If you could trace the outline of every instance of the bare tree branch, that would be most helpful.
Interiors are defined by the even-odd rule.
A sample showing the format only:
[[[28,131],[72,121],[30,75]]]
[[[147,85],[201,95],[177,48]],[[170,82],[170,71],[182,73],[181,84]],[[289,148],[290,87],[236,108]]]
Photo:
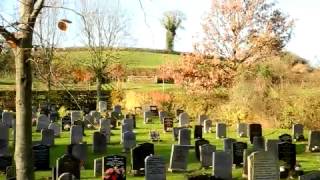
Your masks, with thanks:
[[[8,31],[4,26],[0,26],[0,35],[2,35],[5,39],[7,41],[11,41],[17,44],[18,43],[18,39],[15,38],[14,34]]]

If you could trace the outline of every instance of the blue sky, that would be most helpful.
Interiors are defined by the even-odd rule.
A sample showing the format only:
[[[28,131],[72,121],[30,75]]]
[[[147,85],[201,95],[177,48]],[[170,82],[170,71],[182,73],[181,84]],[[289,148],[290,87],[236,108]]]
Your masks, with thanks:
[[[111,0],[112,3],[118,3],[130,19],[129,31],[131,36],[130,41],[125,42],[126,46],[148,48],[165,49],[165,31],[161,25],[160,20],[164,12],[168,10],[180,10],[185,14],[187,19],[183,23],[184,29],[178,31],[175,47],[175,50],[182,51],[192,51],[192,46],[195,41],[195,37],[202,31],[201,26],[202,19],[206,12],[209,11],[211,0],[141,0],[143,7],[143,11],[141,8],[138,0]],[[320,35],[319,31],[320,27],[320,0],[278,0],[278,6],[295,20],[295,27],[293,36],[286,49],[295,53],[306,59],[310,60],[311,64],[318,64],[320,60],[320,48],[319,44],[320,40]],[[79,26],[73,23],[70,28],[61,44],[62,47],[73,46],[81,46],[81,34],[79,31]],[[13,0],[1,0],[0,9],[0,14],[7,16],[14,14],[15,5],[12,4]],[[67,7],[74,7],[75,0],[65,0]],[[64,14],[70,19],[76,22],[76,18],[74,15]]]

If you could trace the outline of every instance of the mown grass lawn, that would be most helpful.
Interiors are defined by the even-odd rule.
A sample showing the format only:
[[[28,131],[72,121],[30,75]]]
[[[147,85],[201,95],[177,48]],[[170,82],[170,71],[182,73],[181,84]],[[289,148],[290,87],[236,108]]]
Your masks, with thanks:
[[[165,158],[168,168],[171,150],[171,145],[177,143],[172,140],[172,133],[163,133],[161,125],[158,118],[154,118],[154,122],[151,124],[142,124],[142,117],[137,117],[137,129],[135,129],[136,135],[137,143],[150,142],[148,132],[153,129],[160,130],[162,142],[155,142],[155,153]],[[112,130],[111,143],[107,147],[107,151],[103,154],[92,154],[92,135],[95,130],[85,130],[86,135],[84,138],[88,145],[88,159],[85,165],[85,169],[81,170],[81,179],[101,179],[93,177],[93,160],[96,158],[113,154],[121,154],[122,145],[120,143],[120,129]],[[307,142],[299,142],[297,145],[297,160],[302,166],[305,171],[318,170],[320,169],[320,153],[306,153],[304,150]],[[50,150],[50,163],[52,167],[55,163],[57,158],[63,155],[69,142],[69,132],[63,132],[60,138],[55,138],[55,145]],[[188,168],[188,172],[192,172],[199,171],[200,164],[196,159],[194,149],[189,149]],[[284,133],[290,133],[292,130],[276,129],[264,129],[263,134],[267,139],[278,138],[278,136]],[[222,150],[223,146],[223,140],[215,138],[215,133],[211,133],[207,134],[204,134],[204,138],[210,141],[211,144],[216,145],[218,150]],[[167,180],[184,180],[186,173],[171,173],[167,172]],[[228,127],[228,137],[235,138],[239,141],[248,142],[248,138],[243,138],[239,139],[236,135],[235,127]],[[37,180],[45,179],[51,175],[51,171],[36,171],[35,174]],[[241,179],[242,168],[238,168],[233,170],[233,177],[236,179]],[[40,133],[33,131],[33,141],[40,141]],[[123,154],[127,156],[127,171],[130,172],[130,154]],[[127,173],[129,180],[141,180],[145,177],[134,177]],[[211,169],[207,170],[202,170],[208,173],[211,173]],[[5,179],[4,175],[0,175],[0,179]],[[306,138],[308,131],[305,131]],[[193,138],[191,143],[194,143]]]

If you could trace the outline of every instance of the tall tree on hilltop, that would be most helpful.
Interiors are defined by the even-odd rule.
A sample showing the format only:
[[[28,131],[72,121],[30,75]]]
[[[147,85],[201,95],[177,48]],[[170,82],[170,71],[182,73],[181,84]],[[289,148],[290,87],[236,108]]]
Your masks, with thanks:
[[[275,7],[275,3],[265,0],[212,0],[212,7],[210,12],[203,22],[204,37],[202,42],[198,44],[197,49],[201,52],[208,55],[212,55],[233,61],[235,63],[251,63],[266,56],[280,52],[290,39],[293,27],[293,21],[287,16]]]
[[[32,83],[31,60],[31,55],[34,27],[37,18],[42,8],[43,8],[44,0],[19,0],[19,20],[15,23],[7,23],[6,27],[4,21],[0,27],[0,33],[13,50],[15,58],[16,74],[16,135],[15,154],[16,174],[18,180],[34,180],[32,157],[32,118],[31,114],[32,110]]]
[[[182,22],[185,18],[184,14],[182,12],[178,11],[168,11],[164,13],[164,17],[161,20],[162,25],[163,25],[166,30],[166,49],[171,52],[173,51],[174,47],[174,40],[176,35],[176,31],[180,28],[182,28]]]

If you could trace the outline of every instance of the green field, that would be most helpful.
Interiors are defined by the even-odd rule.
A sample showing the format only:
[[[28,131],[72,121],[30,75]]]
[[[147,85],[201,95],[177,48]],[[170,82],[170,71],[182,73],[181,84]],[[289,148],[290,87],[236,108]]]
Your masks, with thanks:
[[[170,61],[174,61],[178,60],[180,56],[175,54],[171,54],[152,52],[143,51],[139,51],[119,50],[121,51],[117,51],[115,56],[117,56],[120,63],[127,65],[128,68],[156,68],[160,65]],[[74,65],[84,65],[90,63],[90,54],[88,51],[80,50],[78,51],[73,51],[59,52],[57,55],[65,60],[64,63]]]
[[[154,118],[154,123],[146,125],[142,123],[142,119],[140,116],[137,120],[137,129],[134,130],[136,134],[137,143],[149,142],[149,138],[148,131],[155,129],[160,131],[161,135],[160,135],[162,142],[155,142],[155,153],[165,158],[167,168],[169,164],[171,148],[171,144],[177,143],[172,140],[172,133],[163,133],[161,125],[158,118]],[[86,130],[86,135],[84,138],[88,145],[88,159],[85,165],[85,169],[81,170],[81,179],[101,179],[93,177],[93,160],[96,158],[113,154],[120,154],[127,156],[127,171],[130,172],[130,155],[121,153],[122,147],[120,143],[120,128],[115,130],[112,130],[111,143],[107,145],[107,152],[103,154],[92,154],[92,135],[95,130]],[[297,161],[301,164],[304,171],[319,170],[320,166],[320,153],[308,153],[304,152],[305,147],[307,142],[300,143],[297,143]],[[50,150],[50,164],[54,165],[57,158],[63,155],[69,142],[69,132],[63,132],[60,138],[55,138],[55,145]],[[200,164],[196,159],[194,149],[189,150],[188,167],[188,172],[199,172]],[[266,139],[274,139],[283,133],[290,133],[290,130],[276,129],[266,129],[262,132]],[[210,133],[208,134],[204,134],[204,138],[210,141],[211,144],[216,145],[218,150],[222,150],[223,141],[215,138],[215,133]],[[167,172],[167,180],[184,180],[186,173],[171,173]],[[228,127],[228,137],[235,138],[239,141],[248,142],[248,138],[243,138],[239,139],[236,135],[235,127]],[[47,177],[51,176],[51,171],[36,171],[35,174],[37,180],[45,179]],[[240,180],[242,168],[233,168],[233,177]],[[33,131],[33,141],[40,141],[40,133]],[[127,173],[129,180],[141,180],[145,177],[134,177]],[[204,172],[211,173],[211,169],[207,170],[201,170]],[[4,179],[4,175],[0,175],[0,179]],[[307,131],[305,131],[305,135],[307,138]],[[193,138],[191,143],[194,143]]]

